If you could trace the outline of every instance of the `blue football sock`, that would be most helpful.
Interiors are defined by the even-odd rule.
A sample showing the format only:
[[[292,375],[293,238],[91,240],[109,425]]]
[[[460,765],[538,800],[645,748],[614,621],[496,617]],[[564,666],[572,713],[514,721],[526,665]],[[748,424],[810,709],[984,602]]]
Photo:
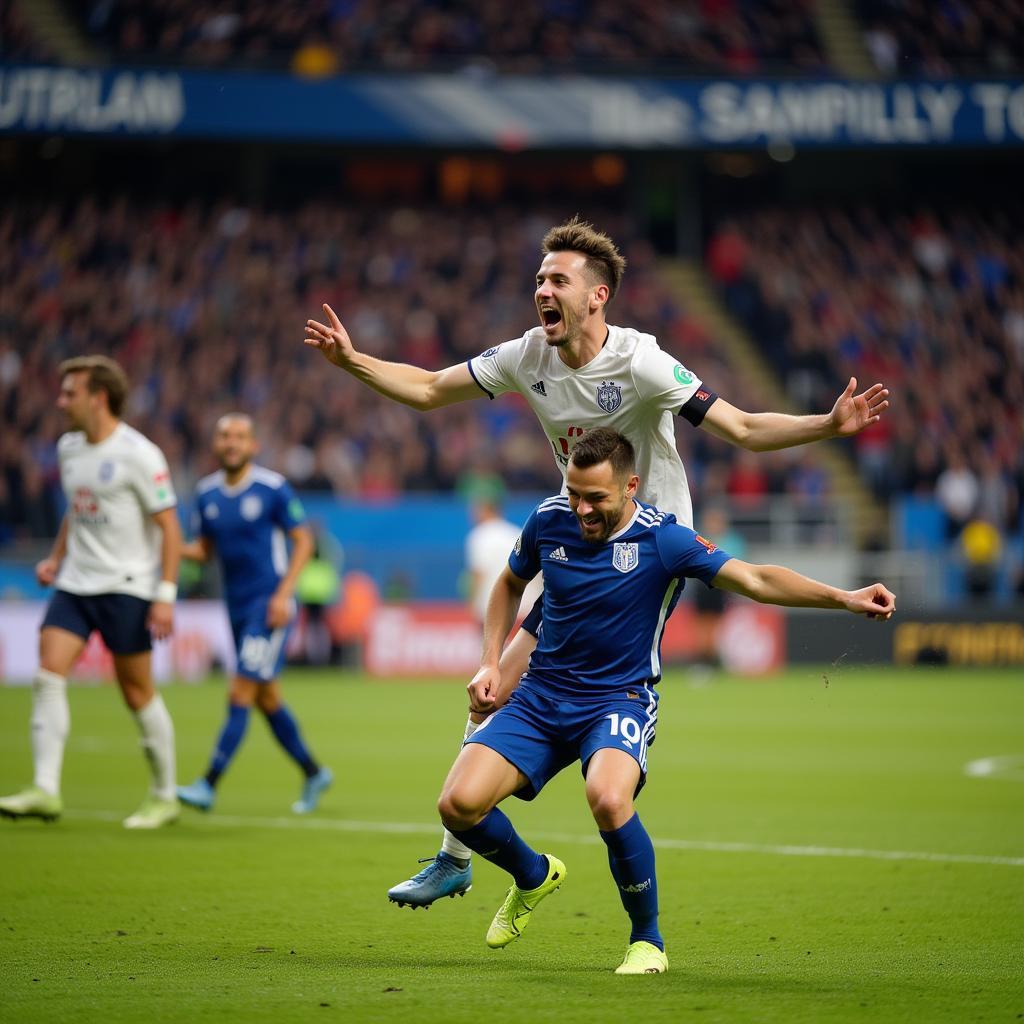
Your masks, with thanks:
[[[229,703],[227,718],[218,737],[205,779],[212,786],[216,786],[217,782],[230,763],[246,732],[250,711],[249,707]]]
[[[650,838],[636,813],[632,818],[617,830],[599,833],[608,847],[609,864],[623,905],[633,925],[629,942],[648,941],[664,951],[664,943],[658,927],[658,906],[654,848]]]
[[[478,824],[465,831],[449,830],[454,836],[479,855],[510,873],[518,887],[523,890],[530,890],[538,887],[545,881],[549,869],[547,860],[543,854],[536,853],[519,837],[507,816],[497,808],[493,808]]]
[[[320,766],[312,757],[303,740],[296,720],[286,705],[282,704],[275,712],[266,714],[267,721],[275,737],[284,750],[292,757],[301,768],[307,778],[317,774]]]

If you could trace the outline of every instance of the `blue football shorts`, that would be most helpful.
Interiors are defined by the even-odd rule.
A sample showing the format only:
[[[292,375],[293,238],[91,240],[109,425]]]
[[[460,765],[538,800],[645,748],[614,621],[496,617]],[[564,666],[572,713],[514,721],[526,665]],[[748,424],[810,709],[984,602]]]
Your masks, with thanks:
[[[269,683],[279,675],[284,665],[286,642],[294,620],[282,628],[272,629],[266,623],[268,597],[236,609],[229,609],[229,616],[236,649],[236,674],[260,683]]]
[[[658,700],[657,690],[650,684],[627,686],[601,699],[575,700],[545,692],[527,673],[507,704],[481,723],[466,743],[480,743],[494,750],[521,771],[530,782],[515,795],[526,800],[532,800],[549,780],[578,759],[584,778],[591,758],[600,749],[610,748],[623,750],[637,761],[642,774],[635,793],[641,790],[646,781],[648,748],[654,743]]]
[[[149,652],[152,648],[152,640],[146,624],[150,602],[136,596],[116,593],[93,595],[78,595],[57,589],[49,603],[40,628],[55,627],[68,631],[87,641],[93,631],[97,631],[112,654],[125,655]]]

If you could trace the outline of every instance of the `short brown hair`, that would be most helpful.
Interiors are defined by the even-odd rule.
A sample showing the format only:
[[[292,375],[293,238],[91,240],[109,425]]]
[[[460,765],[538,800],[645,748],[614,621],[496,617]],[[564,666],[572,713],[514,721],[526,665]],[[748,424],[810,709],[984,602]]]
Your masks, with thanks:
[[[122,414],[129,388],[128,378],[121,366],[114,359],[101,355],[89,355],[67,359],[60,364],[59,371],[62,378],[67,374],[83,372],[88,373],[87,386],[90,394],[103,390],[107,394],[109,412],[118,419]]]
[[[629,439],[615,429],[607,427],[596,427],[585,432],[573,448],[570,459],[578,468],[587,468],[607,461],[611,463],[615,476],[620,479],[635,473],[635,450]]]
[[[576,215],[562,224],[551,228],[544,237],[542,243],[542,254],[568,251],[582,253],[586,258],[585,269],[592,277],[609,287],[609,302],[614,298],[622,279],[627,261],[610,237]]]

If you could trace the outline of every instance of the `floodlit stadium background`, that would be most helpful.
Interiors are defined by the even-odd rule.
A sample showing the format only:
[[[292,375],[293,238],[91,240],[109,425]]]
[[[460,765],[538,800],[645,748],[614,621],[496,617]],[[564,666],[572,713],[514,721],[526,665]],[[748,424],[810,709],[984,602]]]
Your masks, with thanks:
[[[881,634],[769,614],[734,626],[759,636],[741,665],[733,628],[721,646],[732,667],[749,673],[829,656],[994,665],[1024,661],[1024,639],[1013,606],[1023,590],[1024,210],[1018,191],[1024,112],[1020,66],[1022,14],[991,4],[924,17],[922,4],[844,3],[488,4],[140,4],[125,1],[4,5],[0,78],[0,232],[0,383],[4,420],[0,489],[0,590],[10,602],[39,601],[30,568],[54,533],[62,510],[54,459],[56,362],[77,352],[107,351],[123,361],[135,385],[128,418],[167,452],[184,515],[195,480],[211,468],[207,440],[218,413],[240,407],[257,418],[265,461],[301,489],[342,586],[313,586],[306,597],[328,607],[312,644],[297,633],[292,658],[362,664],[379,673],[465,671],[476,643],[459,604],[468,498],[500,478],[513,520],[560,484],[547,445],[522,400],[476,401],[420,416],[357,385],[301,345],[303,321],[331,301],[364,351],[433,368],[462,360],[529,327],[539,238],[548,225],[579,212],[616,237],[631,263],[610,320],[643,328],[729,401],[746,409],[826,412],[850,375],[891,387],[892,407],[882,423],[852,441],[757,455],[730,447],[680,421],[676,431],[697,507],[697,525],[753,559],[780,561],[844,586],[882,577],[900,596],[901,623]],[[187,606],[161,672],[195,679],[223,660],[224,635],[191,627]],[[31,674],[31,606],[8,606],[4,677]],[[668,640],[669,660],[691,657],[695,631],[684,602]],[[216,597],[216,579],[186,576],[185,594]]]
[[[239,407],[257,419],[265,463],[293,480],[317,528],[321,574],[307,577],[286,683],[346,781],[300,851],[277,817],[292,783],[257,737],[240,754],[220,821],[186,822],[141,859],[110,833],[133,740],[109,693],[73,692],[65,832],[5,831],[9,956],[0,972],[17,1019],[137,1019],[144,1006],[169,1019],[325,1012],[417,1015],[449,999],[452,1019],[475,1019],[462,976],[494,970],[465,937],[500,894],[495,871],[435,930],[385,915],[379,894],[432,848],[431,801],[458,736],[462,684],[479,650],[461,579],[472,497],[502,483],[506,516],[518,520],[560,483],[547,443],[524,403],[508,396],[418,415],[357,385],[302,345],[302,323],[330,301],[362,350],[434,369],[463,359],[529,328],[539,240],[548,226],[578,212],[613,235],[630,261],[610,322],[643,328],[730,402],[751,411],[827,412],[850,376],[892,389],[884,422],[855,439],[777,453],[745,454],[680,421],[676,430],[701,530],[753,560],[781,562],[842,586],[882,579],[899,597],[891,625],[733,604],[712,624],[686,594],[666,633],[667,688],[688,712],[658,734],[662,777],[647,792],[654,833],[683,844],[659,850],[675,941],[702,952],[670,1006],[644,1005],[649,1018],[846,1019],[867,1004],[879,1019],[962,1019],[968,1007],[1020,1015],[1009,954],[1021,849],[1019,678],[1024,659],[1024,57],[1024,9],[1016,4],[869,0],[460,3],[5,0],[0,13],[0,677],[13,687],[31,680],[44,595],[32,576],[63,514],[55,463],[57,363],[74,353],[107,352],[123,362],[134,385],[127,418],[167,453],[184,518],[217,415]],[[199,766],[215,727],[231,651],[215,573],[183,575],[176,638],[156,654],[160,678],[210,686],[169,687],[184,774]],[[572,1020],[593,995],[591,977],[560,974],[561,933],[588,965],[621,925],[611,902],[600,911],[584,905],[526,954],[536,1019]],[[844,853],[806,868],[804,891],[767,851],[787,846],[939,854],[927,872],[898,860],[884,879]],[[28,769],[25,692],[0,690],[5,785]],[[558,835],[580,796],[566,777],[529,821]],[[512,963],[480,976],[499,1010],[523,993]],[[268,882],[245,858],[263,848],[275,865],[267,913],[242,902]],[[97,643],[78,666],[81,682],[109,678],[109,658]],[[89,894],[57,878],[74,850]],[[169,879],[166,899],[152,900],[147,869]],[[577,877],[603,894],[598,859]],[[178,977],[191,977],[189,1003],[173,996]],[[936,952],[942,937],[958,950],[945,967]]]

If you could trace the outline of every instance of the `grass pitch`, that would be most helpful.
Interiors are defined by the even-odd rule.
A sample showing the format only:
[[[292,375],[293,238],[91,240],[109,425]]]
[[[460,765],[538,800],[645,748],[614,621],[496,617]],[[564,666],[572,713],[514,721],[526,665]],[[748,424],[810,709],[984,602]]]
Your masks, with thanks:
[[[662,919],[671,969],[665,977],[615,978],[629,933],[575,769],[566,770],[532,805],[509,800],[506,809],[527,841],[557,853],[568,865],[567,884],[543,905],[526,936],[502,952],[485,948],[484,931],[508,884],[504,874],[478,859],[472,893],[422,913],[390,905],[384,891],[436,850],[439,832],[432,804],[457,747],[466,708],[462,683],[380,683],[338,673],[290,674],[285,689],[317,755],[334,768],[338,780],[315,817],[297,820],[288,812],[300,781],[257,717],[209,816],[189,811],[175,827],[153,834],[125,832],[119,822],[144,795],[146,775],[133,723],[110,687],[72,689],[72,732],[64,770],[66,815],[58,824],[0,822],[0,1019],[7,1021],[488,1021],[871,1021],[1014,1021],[1024,1016],[1024,766],[981,778],[965,775],[965,764],[985,757],[1024,755],[1024,680],[1009,672],[847,670],[827,674],[806,669],[763,683],[721,679],[693,688],[682,673],[665,679],[650,780],[638,808],[657,846]],[[223,688],[213,684],[165,691],[177,727],[180,777],[188,781],[202,771],[224,708]],[[0,688],[0,790],[10,792],[29,780],[28,690]]]

